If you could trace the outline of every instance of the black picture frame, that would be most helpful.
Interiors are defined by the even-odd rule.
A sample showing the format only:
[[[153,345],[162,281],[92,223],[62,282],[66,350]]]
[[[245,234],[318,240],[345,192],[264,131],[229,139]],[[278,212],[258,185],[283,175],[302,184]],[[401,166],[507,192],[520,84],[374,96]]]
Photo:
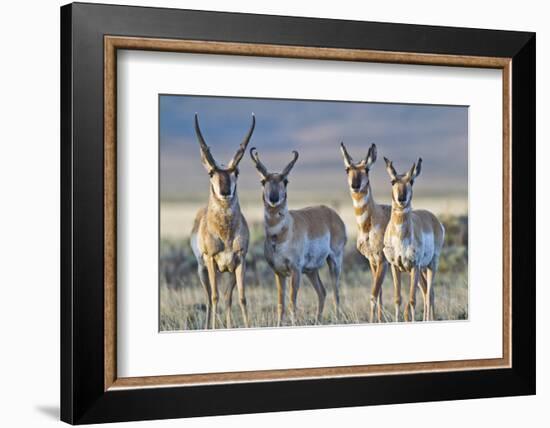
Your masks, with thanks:
[[[75,3],[61,7],[61,420],[76,424],[326,408],[535,394],[535,100],[535,33],[243,14]],[[104,35],[109,35],[357,49],[438,54],[502,57],[512,58],[512,212],[512,367],[504,369],[282,381],[104,391],[104,241],[104,157],[103,144],[104,97]]]

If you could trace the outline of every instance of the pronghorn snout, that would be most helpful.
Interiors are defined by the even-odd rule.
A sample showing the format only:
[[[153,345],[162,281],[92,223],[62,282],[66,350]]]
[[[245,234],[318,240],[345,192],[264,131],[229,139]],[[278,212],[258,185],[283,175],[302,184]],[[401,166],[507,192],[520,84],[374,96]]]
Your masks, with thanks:
[[[361,178],[357,176],[352,179],[351,187],[354,192],[358,192],[360,190],[361,186]]]
[[[229,182],[221,182],[223,183],[220,187],[220,195],[226,197],[231,195],[231,183]]]
[[[279,196],[278,192],[277,192],[273,190],[269,193],[269,202],[272,204],[277,204],[279,201]]]

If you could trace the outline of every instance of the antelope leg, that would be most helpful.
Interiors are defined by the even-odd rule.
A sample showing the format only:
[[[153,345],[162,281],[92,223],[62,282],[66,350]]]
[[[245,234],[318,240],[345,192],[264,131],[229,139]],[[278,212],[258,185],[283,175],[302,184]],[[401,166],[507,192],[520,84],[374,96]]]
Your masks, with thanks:
[[[391,264],[391,268],[394,288],[394,297],[395,313],[394,318],[395,322],[399,322],[399,315],[401,304],[401,273],[396,266],[392,265]]]
[[[316,320],[319,325],[322,321],[322,314],[324,306],[326,295],[326,291],[320,279],[318,270],[306,274],[317,294],[318,298],[318,304]]]
[[[337,254],[335,255],[330,255],[327,260],[329,267],[330,274],[333,287],[334,299],[335,314],[337,321],[340,317],[340,298],[339,291],[341,270],[342,260],[342,254]]]
[[[375,266],[374,287],[371,298],[371,316],[374,316],[372,303],[374,301],[377,308],[377,322],[382,322],[382,286],[383,282],[386,272],[387,267],[386,263],[382,263]]]
[[[285,296],[286,278],[276,273],[275,272],[275,277],[277,286],[278,296],[277,319],[277,326],[280,327],[283,321],[285,309]]]
[[[435,269],[428,267],[426,272],[427,290],[428,302],[427,306],[428,314],[428,320],[434,320],[434,292],[433,283],[435,275]]]
[[[232,327],[232,322],[231,318],[232,314],[232,301],[233,293],[236,283],[236,279],[235,274],[231,275],[231,281],[228,285],[225,296],[226,306],[226,326],[228,329]]]
[[[214,259],[212,257],[208,257],[207,262],[208,275],[210,284],[211,292],[211,328],[214,329],[216,328],[217,306],[218,301],[219,297],[218,298],[217,275],[216,268]]]
[[[244,282],[245,276],[245,261],[243,256],[240,262],[236,267],[235,272],[236,281],[239,297],[239,302],[243,319],[244,324],[247,329],[249,326],[249,321],[247,309],[247,303],[245,293],[245,286]]]
[[[415,317],[416,295],[416,288],[418,284],[418,280],[419,270],[417,267],[413,267],[410,273],[410,279],[409,302],[409,311],[410,321],[413,322],[415,321]]]
[[[298,290],[300,285],[301,273],[299,270],[294,270],[292,273],[290,283],[290,305],[291,319],[292,325],[295,325],[296,321],[297,297]]]
[[[208,274],[208,270],[205,265],[198,264],[198,273],[199,279],[205,291],[206,296],[207,300],[206,307],[206,316],[204,324],[204,329],[210,329],[211,305],[211,291],[209,279]]]

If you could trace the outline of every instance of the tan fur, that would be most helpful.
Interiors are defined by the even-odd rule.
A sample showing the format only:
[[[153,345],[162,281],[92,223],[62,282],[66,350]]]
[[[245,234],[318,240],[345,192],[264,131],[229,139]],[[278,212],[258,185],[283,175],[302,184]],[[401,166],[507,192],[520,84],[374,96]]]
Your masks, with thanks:
[[[198,246],[203,259],[210,257],[216,258],[219,254],[224,252],[229,251],[233,254],[231,262],[217,262],[216,266],[220,272],[234,272],[236,265],[246,253],[248,249],[249,237],[249,231],[247,223],[244,217],[240,211],[238,201],[232,206],[224,206],[211,197],[208,206],[200,210],[197,215],[193,229],[197,226]]]
[[[330,242],[331,249],[335,250],[346,240],[345,227],[338,214],[332,209],[326,206],[322,205],[314,207],[308,207],[298,210],[291,210],[290,213],[293,219],[294,226],[292,230],[294,234],[302,234],[306,235],[308,239],[315,239],[329,234],[331,239]]]
[[[402,175],[397,175],[390,160],[386,160],[388,173],[392,179],[392,208],[391,217],[385,233],[384,242],[384,253],[388,261],[392,266],[392,272],[396,286],[400,291],[400,272],[410,273],[410,280],[409,301],[405,309],[404,319],[414,320],[414,313],[416,301],[416,288],[420,287],[422,291],[424,300],[424,320],[433,319],[433,279],[437,271],[440,254],[444,243],[445,229],[435,215],[425,210],[412,210],[412,188],[414,180],[420,173],[421,159],[409,171]]]
[[[326,263],[333,264],[339,273],[341,266],[346,238],[345,226],[343,222],[335,211],[325,206],[308,207],[300,210],[287,210],[286,203],[277,210],[266,209],[266,237],[264,251],[266,259],[279,278],[284,282],[286,277],[291,277],[291,308],[294,319],[296,308],[296,297],[301,274],[312,274],[315,282],[314,288],[320,287],[319,295],[324,302],[324,288],[321,282],[317,280],[317,272]],[[338,285],[335,272],[333,276],[335,298],[335,302],[339,302]],[[279,303],[281,312],[279,325],[282,321],[284,312],[284,300]],[[318,315],[319,321],[322,316],[322,303],[320,301]],[[278,228],[277,233],[269,233],[273,227]]]
[[[249,242],[249,231],[247,223],[240,209],[236,186],[238,171],[238,165],[244,153],[255,126],[255,119],[252,115],[252,124],[248,133],[226,168],[219,167],[207,146],[200,129],[197,115],[195,115],[195,128],[200,149],[202,163],[210,177],[210,189],[208,205],[197,212],[190,237],[190,242],[197,261],[199,279],[205,290],[207,301],[207,310],[205,328],[216,328],[217,318],[217,306],[219,297],[218,288],[218,281],[219,273],[226,272],[231,273],[231,281],[226,292],[226,327],[231,328],[231,311],[233,288],[237,286],[244,325],[248,328],[248,319],[245,292],[245,260]]]
[[[321,322],[326,292],[319,276],[319,269],[328,263],[333,284],[336,312],[338,317],[339,305],[339,281],[346,238],[345,225],[337,213],[329,207],[323,206],[310,207],[297,210],[289,210],[287,203],[287,177],[298,158],[298,152],[293,152],[294,158],[281,173],[269,173],[260,160],[256,149],[252,148],[249,152],[262,179],[263,192],[265,236],[264,255],[275,274],[278,291],[278,325],[282,324],[285,308],[285,298],[286,278],[290,276],[290,306],[293,324],[296,318],[296,301],[302,273],[308,277],[318,296],[317,321]]]
[[[199,276],[204,287],[208,298],[206,328],[210,326],[215,329],[216,321],[216,315],[213,305],[217,304],[217,285],[214,293],[213,281],[209,277],[218,276],[217,272],[229,272],[232,276],[227,293],[230,296],[227,301],[231,302],[232,289],[240,282],[242,286],[238,287],[241,309],[245,326],[248,326],[248,318],[246,308],[246,300],[244,292],[244,273],[239,272],[244,265],[249,242],[249,231],[247,223],[240,210],[237,194],[231,204],[218,201],[211,191],[208,206],[199,210],[195,219],[190,239],[198,264]],[[227,327],[231,327],[231,305],[228,303],[226,310]]]
[[[370,321],[375,322],[374,315],[377,307],[377,322],[382,321],[382,297],[381,288],[387,268],[387,263],[383,253],[384,245],[384,233],[390,217],[390,206],[377,204],[372,193],[369,176],[369,169],[376,160],[376,146],[372,144],[366,158],[360,162],[354,163],[342,142],[342,148],[350,192],[353,203],[358,231],[356,245],[357,249],[368,261],[372,277],[371,286],[371,298]]]

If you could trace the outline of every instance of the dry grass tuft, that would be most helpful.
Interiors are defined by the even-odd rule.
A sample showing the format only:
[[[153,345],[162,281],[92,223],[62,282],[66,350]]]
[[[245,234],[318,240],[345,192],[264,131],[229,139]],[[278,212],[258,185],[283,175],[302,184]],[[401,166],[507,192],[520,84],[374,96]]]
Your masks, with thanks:
[[[196,273],[196,263],[187,240],[165,240],[161,241],[160,280],[160,331],[203,329],[206,314],[205,295]],[[463,320],[468,318],[468,263],[467,240],[467,216],[448,216],[443,218],[447,233],[446,240],[435,285],[435,320]],[[355,250],[355,237],[350,237],[346,250],[340,291],[341,299],[341,317],[337,320],[334,308],[334,301],[327,267],[322,270],[321,277],[327,291],[327,297],[322,325],[368,323],[371,277],[366,260]],[[273,273],[263,258],[263,228],[258,222],[251,225],[251,242],[247,259],[246,290],[251,327],[272,327],[276,325],[276,307],[277,303],[276,288]],[[296,326],[315,325],[316,295],[307,278],[303,278],[298,297],[298,312]],[[382,289],[385,316],[387,321],[393,321],[393,289],[391,275],[388,271]],[[234,327],[243,326],[237,298],[234,298],[232,312]],[[402,275],[402,297],[404,303],[408,297],[408,275]],[[225,325],[225,303],[222,296],[219,312],[220,325]],[[419,321],[422,316],[422,296],[418,291],[416,316]],[[223,294],[227,278],[222,277],[221,297]]]

